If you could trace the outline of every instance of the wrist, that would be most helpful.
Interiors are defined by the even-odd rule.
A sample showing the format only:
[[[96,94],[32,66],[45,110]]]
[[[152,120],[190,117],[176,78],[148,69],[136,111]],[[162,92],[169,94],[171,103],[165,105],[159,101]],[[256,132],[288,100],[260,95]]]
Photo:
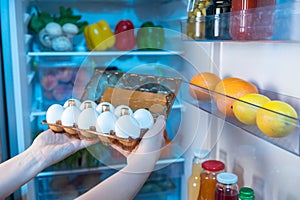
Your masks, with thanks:
[[[48,161],[40,150],[36,150],[35,148],[31,147],[30,147],[23,153],[25,153],[27,158],[31,160],[31,163],[33,163],[35,170],[39,172],[43,170],[45,168],[51,164],[49,163],[48,162]]]

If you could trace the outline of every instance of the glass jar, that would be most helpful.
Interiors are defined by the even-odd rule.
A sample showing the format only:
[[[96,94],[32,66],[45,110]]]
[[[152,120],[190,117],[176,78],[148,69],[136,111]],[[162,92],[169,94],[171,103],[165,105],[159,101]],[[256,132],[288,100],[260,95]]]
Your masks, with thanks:
[[[238,196],[239,192],[237,183],[238,179],[238,176],[232,173],[224,172],[223,173],[219,173],[217,176],[217,180],[218,182],[216,186],[215,195],[215,200],[238,200]]]
[[[210,154],[208,150],[203,150],[197,149],[194,151],[194,155],[192,163],[192,172],[188,180],[188,200],[197,200],[198,198],[200,187],[200,174],[202,170],[202,163],[208,158],[209,154]]]
[[[239,200],[255,200],[254,190],[248,187],[242,187],[239,192]]]
[[[195,1],[190,1],[189,3],[188,10],[187,30],[187,36],[190,38],[198,40],[199,39],[205,39],[205,24],[206,8],[209,6],[210,2],[211,1],[203,0],[196,0],[198,1],[193,0]]]
[[[203,161],[202,166],[203,169],[200,175],[201,180],[200,181],[200,192],[198,198],[198,200],[214,200],[215,198],[215,193],[217,181],[216,179],[217,175],[218,174],[224,171],[225,167],[224,163],[220,161],[216,160],[208,160],[204,162]]]
[[[214,0],[212,4],[208,7],[206,13],[207,13],[205,23],[205,35],[206,39],[210,39],[215,40],[213,39],[222,40],[226,40],[231,39],[230,32],[229,34],[230,23],[230,19],[228,15],[226,14],[221,14],[224,13],[229,13],[231,10],[231,1],[227,0]]]

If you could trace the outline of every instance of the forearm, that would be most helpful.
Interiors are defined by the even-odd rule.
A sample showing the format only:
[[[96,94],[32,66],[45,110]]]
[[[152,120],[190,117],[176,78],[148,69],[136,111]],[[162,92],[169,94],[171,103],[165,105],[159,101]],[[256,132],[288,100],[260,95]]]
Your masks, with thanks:
[[[5,162],[0,164],[0,199],[3,199],[11,194],[15,191],[21,186],[30,180],[38,174],[45,167],[43,163],[43,158],[39,156],[40,155],[35,152],[34,152],[29,149],[27,149],[27,150]]]

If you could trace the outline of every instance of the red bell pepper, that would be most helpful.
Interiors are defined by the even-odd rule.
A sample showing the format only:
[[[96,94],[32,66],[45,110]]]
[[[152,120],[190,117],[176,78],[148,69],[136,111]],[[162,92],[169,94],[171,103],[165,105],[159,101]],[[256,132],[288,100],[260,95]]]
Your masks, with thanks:
[[[122,20],[120,21],[119,21],[115,28],[115,35],[116,39],[115,48],[119,50],[129,50],[133,49],[136,43],[135,37],[134,34],[134,27],[133,23],[129,20]]]

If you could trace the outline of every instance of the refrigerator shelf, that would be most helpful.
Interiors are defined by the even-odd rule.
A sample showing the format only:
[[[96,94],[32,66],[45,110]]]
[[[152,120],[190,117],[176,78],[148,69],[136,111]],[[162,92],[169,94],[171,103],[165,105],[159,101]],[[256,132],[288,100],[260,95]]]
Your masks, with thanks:
[[[84,52],[28,52],[28,56],[43,57],[58,57],[81,56],[86,56],[90,57],[90,56],[94,57],[103,56],[148,56],[161,56],[180,55],[184,53],[181,51],[138,51],[132,50],[134,51],[102,51],[88,52],[90,51]]]
[[[121,163],[119,164],[109,165],[105,165],[97,167],[89,168],[83,168],[68,170],[60,170],[46,171],[40,172],[37,176],[37,178],[43,178],[55,176],[71,175],[90,174],[101,172],[114,169],[117,170],[119,170],[126,166],[126,164],[125,163]],[[156,167],[169,166],[167,165],[174,164],[180,164],[180,165],[184,163],[184,158],[182,157],[173,156],[169,158],[164,158],[157,161]]]
[[[299,18],[300,2],[289,2],[287,3],[280,3],[273,6],[267,6],[238,11],[228,12],[215,15],[209,15],[202,17],[181,20],[181,24],[182,40],[187,41],[210,42],[256,42],[300,42],[299,31]]]
[[[278,112],[273,111],[244,101],[242,101],[233,97],[221,94],[208,89],[196,86],[184,81],[183,80],[179,94],[182,100],[198,108],[211,114],[219,119],[223,120],[227,123],[237,127],[247,132],[264,140],[281,148],[298,156],[300,156],[300,127],[299,123],[300,119],[291,117]],[[276,117],[276,122],[272,122],[268,125],[274,126],[274,123],[279,124],[287,130],[290,129],[290,133],[285,136],[281,137],[271,137],[264,133],[262,131],[257,125],[247,125],[238,120],[235,116],[227,116],[220,111],[213,97],[212,100],[207,102],[195,99],[191,94],[190,87],[203,93],[208,94],[212,96],[218,95],[225,99],[231,99],[235,101],[239,101],[245,104],[245,106],[250,106],[254,109],[263,109],[267,116],[272,116]],[[294,108],[299,116],[300,99],[298,98],[285,95],[270,91],[264,90],[259,89],[259,93],[268,97],[272,100],[277,100],[282,101],[289,104]],[[280,128],[278,126],[274,128],[277,130]]]

